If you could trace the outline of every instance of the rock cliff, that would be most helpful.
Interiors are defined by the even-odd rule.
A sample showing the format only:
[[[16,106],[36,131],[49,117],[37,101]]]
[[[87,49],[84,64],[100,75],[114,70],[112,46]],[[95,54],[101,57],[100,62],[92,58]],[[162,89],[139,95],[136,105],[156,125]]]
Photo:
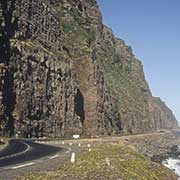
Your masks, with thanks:
[[[177,128],[178,126],[177,120],[176,119],[174,115],[173,114],[173,113],[161,99],[156,97],[154,97],[152,98],[153,102],[153,116],[156,127],[156,129],[170,129]]]
[[[131,133],[141,133],[155,131],[160,128],[177,128],[177,122],[171,113],[169,117],[170,110],[164,104],[162,105],[152,97],[150,90],[144,76],[143,67],[140,61],[135,58],[131,48],[127,46],[123,40],[115,38],[112,32],[109,28],[102,24],[102,17],[97,4],[96,0],[6,0],[1,0],[0,5],[0,131],[1,135],[12,135],[16,133],[26,137],[53,136],[71,136],[72,134],[93,135],[103,135]]]

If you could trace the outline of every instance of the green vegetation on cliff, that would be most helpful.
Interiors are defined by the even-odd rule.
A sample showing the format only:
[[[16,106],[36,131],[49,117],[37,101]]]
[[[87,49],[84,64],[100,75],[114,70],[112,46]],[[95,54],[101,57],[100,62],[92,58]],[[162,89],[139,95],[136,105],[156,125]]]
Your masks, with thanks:
[[[98,6],[95,0],[74,0],[32,1],[16,0],[15,4],[11,1],[6,2],[0,6],[0,36],[2,40],[0,47],[5,54],[1,63],[0,82],[0,121],[0,135],[12,135],[18,133],[26,137],[30,134],[30,136],[71,136],[74,134],[82,134],[86,136],[120,134],[126,133],[131,134],[148,132],[163,128],[176,128],[177,124],[176,119],[168,109],[164,103],[162,108],[154,101],[147,83],[144,76],[143,67],[140,61],[136,59],[132,51],[131,47],[127,46],[123,40],[116,38],[111,30],[102,23],[102,16]],[[11,19],[5,17],[5,11],[12,14]],[[10,4],[14,6],[12,13],[11,11]],[[162,117],[167,117],[165,121]]]

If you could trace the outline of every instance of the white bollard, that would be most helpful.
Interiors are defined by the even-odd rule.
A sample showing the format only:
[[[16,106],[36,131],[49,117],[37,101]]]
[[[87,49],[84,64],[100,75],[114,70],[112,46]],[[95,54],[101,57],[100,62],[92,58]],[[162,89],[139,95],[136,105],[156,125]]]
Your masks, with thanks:
[[[89,144],[86,146],[89,148],[92,146]]]
[[[62,144],[64,145],[65,144],[63,140]]]
[[[74,163],[75,161],[75,153],[73,152],[71,156],[71,163]]]
[[[93,149],[89,148],[89,152],[93,151],[91,150]]]
[[[18,134],[16,133],[15,137],[18,138]]]
[[[69,143],[70,146],[72,146],[72,143]]]
[[[81,147],[81,143],[79,143],[78,146]]]

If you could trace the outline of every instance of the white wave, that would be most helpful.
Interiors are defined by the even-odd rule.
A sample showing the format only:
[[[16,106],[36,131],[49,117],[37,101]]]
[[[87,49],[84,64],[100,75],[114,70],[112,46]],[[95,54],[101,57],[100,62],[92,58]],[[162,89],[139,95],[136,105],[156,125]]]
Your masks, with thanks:
[[[180,180],[180,159],[176,159],[170,158],[162,162],[163,165],[172,170],[177,174],[179,178],[177,179]]]

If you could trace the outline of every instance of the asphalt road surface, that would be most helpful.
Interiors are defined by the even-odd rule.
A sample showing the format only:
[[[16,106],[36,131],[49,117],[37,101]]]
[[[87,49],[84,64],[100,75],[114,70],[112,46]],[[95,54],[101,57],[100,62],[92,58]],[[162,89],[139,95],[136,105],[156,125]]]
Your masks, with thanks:
[[[14,140],[10,140],[8,145],[1,151],[0,152],[0,168],[4,167],[18,164],[23,163],[30,161],[35,160],[46,157],[47,156],[52,155],[58,152],[66,150],[63,148],[48,145],[40,144],[36,143],[32,141],[15,139]]]

